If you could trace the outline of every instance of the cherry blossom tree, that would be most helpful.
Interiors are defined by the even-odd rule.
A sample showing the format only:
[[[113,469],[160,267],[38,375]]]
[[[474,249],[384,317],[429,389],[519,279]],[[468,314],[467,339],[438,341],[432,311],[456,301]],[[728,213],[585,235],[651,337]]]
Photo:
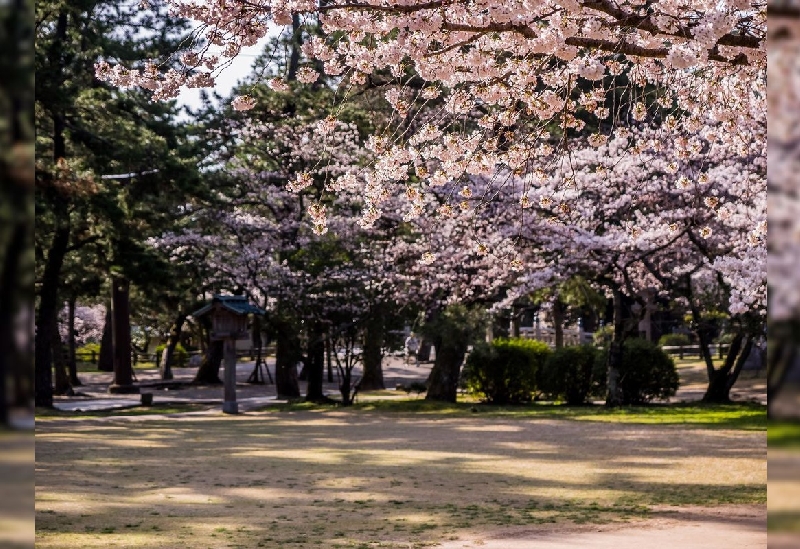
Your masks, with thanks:
[[[520,277],[514,292],[508,295],[508,302],[558,280],[581,275],[607,288],[614,298],[616,307],[614,351],[622,342],[622,295],[639,300],[641,312],[646,308],[645,296],[652,289],[673,298],[683,298],[699,321],[700,309],[696,297],[710,285],[721,289],[719,306],[729,310],[736,336],[724,368],[715,371],[708,348],[710,341],[700,334],[709,377],[709,399],[725,400],[756,337],[762,333],[766,304],[766,166],[764,150],[765,117],[763,113],[750,127],[740,127],[740,137],[751,147],[716,143],[701,134],[692,139],[664,140],[660,129],[619,130],[608,143],[589,143],[566,156],[554,155],[546,170],[537,170],[495,186],[505,188],[506,210],[517,216],[518,240],[530,249],[525,255],[525,264],[540,264]],[[642,150],[635,157],[626,151],[627,140],[636,140]],[[515,206],[511,201],[523,191]],[[613,363],[608,376],[613,381]]]
[[[201,22],[196,48],[181,56],[182,68],[161,73],[155,63],[134,69],[102,62],[97,65],[98,76],[124,86],[138,85],[152,90],[155,98],[173,98],[183,86],[209,86],[242,47],[256,43],[272,25],[290,25],[300,16],[309,28],[319,22],[325,34],[306,39],[303,52],[319,61],[298,68],[296,78],[310,84],[321,78],[316,68],[320,63],[327,75],[340,78],[341,97],[348,98],[363,84],[393,84],[385,95],[395,114],[392,123],[376,134],[373,149],[378,157],[374,166],[365,168],[365,177],[378,185],[415,176],[425,185],[457,185],[468,175],[491,175],[499,166],[517,170],[545,154],[540,145],[554,141],[565,155],[569,140],[559,139],[583,130],[589,122],[600,125],[595,139],[607,139],[611,129],[634,120],[664,120],[668,113],[678,113],[681,122],[670,129],[675,136],[720,123],[729,134],[750,114],[753,102],[762,102],[765,61],[765,3],[740,0],[617,2],[598,0],[482,2],[452,1],[363,2],[292,0],[218,2],[175,2],[175,13]],[[428,124],[410,131],[406,122],[427,106],[436,109],[438,116]],[[416,160],[440,153],[443,146],[449,153],[440,170],[429,172]],[[233,101],[234,108],[244,110],[256,105],[252,97],[244,94]],[[373,215],[378,205],[367,200],[366,215]],[[275,89],[286,88],[279,76],[270,82]],[[478,126],[464,121],[480,113]],[[498,137],[514,146],[498,147]]]
[[[369,228],[400,210],[415,227],[421,266],[466,265],[456,258],[491,251],[497,263],[525,271],[519,292],[577,271],[593,273],[621,300],[623,289],[632,297],[640,289],[710,272],[726,289],[734,316],[759,308],[762,300],[761,268],[751,269],[749,261],[764,259],[747,241],[763,237],[763,217],[734,202],[755,197],[733,172],[725,153],[752,161],[764,153],[766,3],[756,0],[664,0],[612,2],[607,0],[515,1],[325,1],[298,0],[175,2],[175,13],[201,22],[193,50],[181,56],[182,68],[162,72],[156,64],[126,68],[109,60],[96,64],[97,76],[123,86],[137,85],[152,90],[155,99],[174,97],[183,86],[208,87],[243,46],[255,44],[273,25],[290,25],[295,38],[304,27],[303,51],[309,59],[283,64],[289,76],[313,86],[324,74],[335,81],[340,106],[369,89],[380,89],[392,113],[389,120],[378,125],[367,143],[373,160],[348,171],[337,184],[325,186],[320,193],[340,194],[344,187],[360,192],[359,227]],[[445,299],[465,299],[474,291],[475,272],[465,269],[447,270]],[[458,223],[469,223],[468,210],[477,210],[489,229],[477,237],[462,238]],[[615,158],[614,166],[585,157],[592,170],[574,167],[573,160],[601,150]],[[336,110],[317,127],[318,136],[333,136],[339,123]],[[300,192],[314,184],[311,172],[299,171],[288,190]],[[256,96],[246,93],[232,100],[232,108],[244,111],[258,107]],[[319,234],[328,228],[323,206],[308,211]],[[620,184],[610,186],[597,167],[616,171]],[[287,84],[279,73],[268,82],[275,91],[287,91]],[[657,159],[658,145],[669,144],[674,160]],[[546,223],[530,222],[525,212],[537,208]],[[427,296],[440,280],[429,278],[420,286]],[[621,352],[621,322],[610,360]],[[709,223],[715,215],[727,217],[717,231]],[[460,271],[471,283],[461,286],[457,281]],[[630,131],[647,127],[656,134]],[[743,237],[731,238],[725,228]],[[656,161],[658,170],[644,168]],[[471,188],[480,180],[480,193]],[[717,194],[703,194],[711,186]]]

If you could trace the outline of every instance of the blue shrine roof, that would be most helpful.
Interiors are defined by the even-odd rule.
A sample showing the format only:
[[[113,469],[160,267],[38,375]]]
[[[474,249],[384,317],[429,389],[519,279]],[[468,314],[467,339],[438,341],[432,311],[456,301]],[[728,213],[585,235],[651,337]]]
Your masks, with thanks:
[[[208,304],[194,312],[192,316],[196,317],[206,315],[213,309],[215,304],[218,304],[234,313],[242,315],[252,314],[263,315],[266,311],[249,303],[247,296],[233,295],[224,295],[216,294]]]

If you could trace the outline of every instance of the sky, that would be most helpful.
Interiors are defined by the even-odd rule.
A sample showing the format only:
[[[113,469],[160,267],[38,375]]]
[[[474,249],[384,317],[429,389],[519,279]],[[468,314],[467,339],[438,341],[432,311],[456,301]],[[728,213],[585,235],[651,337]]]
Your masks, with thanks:
[[[215,79],[216,84],[213,90],[224,98],[228,97],[235,85],[249,75],[256,59],[262,52],[269,39],[282,30],[280,27],[272,30],[254,46],[243,48],[241,52]],[[186,106],[193,110],[197,109],[202,105],[200,89],[188,89],[184,88],[177,99],[179,106]]]
[[[269,38],[266,37],[257,44],[251,47],[243,48],[242,52],[222,72],[216,79],[216,84],[213,90],[223,97],[227,97],[236,84],[250,74],[253,64]],[[198,109],[202,105],[201,96],[201,90],[196,88],[190,89],[185,88],[177,98],[179,106],[186,106],[194,110]]]

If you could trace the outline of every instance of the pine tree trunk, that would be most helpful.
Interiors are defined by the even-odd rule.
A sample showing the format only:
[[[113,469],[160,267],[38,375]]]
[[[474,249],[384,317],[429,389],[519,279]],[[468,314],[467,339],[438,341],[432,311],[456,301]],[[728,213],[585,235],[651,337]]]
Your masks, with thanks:
[[[16,294],[18,287],[19,264],[25,249],[25,244],[27,240],[28,226],[21,222],[15,225],[4,253],[2,271],[0,275],[0,425],[6,425],[8,420],[6,394],[8,377],[14,367],[19,360],[15,334],[15,325],[14,321],[19,308]]]
[[[55,329],[52,341],[53,364],[55,375],[55,380],[54,395],[71,395],[72,391],[67,372],[66,355],[60,335],[59,330]],[[57,317],[53,322],[58,325]]]
[[[68,358],[67,363],[69,375],[69,382],[72,387],[76,387],[82,385],[77,375],[76,341],[75,320],[75,316],[76,300],[75,296],[71,296],[68,305]]]
[[[100,346],[97,367],[98,371],[113,372],[113,345],[112,324],[111,307],[109,303],[106,312],[106,317]]]
[[[132,351],[130,317],[130,306],[129,299],[130,285],[128,280],[122,277],[112,277],[112,325],[114,364],[113,381],[108,390],[113,393],[139,393],[139,388],[133,384],[133,373],[131,355]]]
[[[360,390],[365,391],[385,389],[382,367],[383,349],[385,326],[385,318],[379,305],[375,308],[366,325],[363,344],[363,375],[360,382]]]
[[[38,316],[36,328],[35,351],[35,405],[41,407],[52,407],[53,403],[52,371],[53,363],[53,338],[58,336],[58,329],[56,321],[58,309],[58,294],[60,274],[67,251],[70,234],[69,224],[65,224],[56,229],[49,251],[41,284]]]
[[[58,335],[57,317],[58,307],[58,294],[62,267],[68,248],[70,236],[70,221],[66,200],[56,201],[54,207],[56,227],[47,258],[40,288],[39,312],[37,317],[35,347],[35,406],[52,407],[53,403],[52,371],[53,363],[53,338]],[[66,156],[66,143],[64,135],[66,128],[65,118],[63,112],[54,112],[52,116],[53,128],[53,164],[61,162]],[[66,39],[68,20],[67,11],[60,11],[56,25],[55,39],[48,53],[51,65],[62,68],[60,43]],[[59,78],[67,78],[62,73]]]

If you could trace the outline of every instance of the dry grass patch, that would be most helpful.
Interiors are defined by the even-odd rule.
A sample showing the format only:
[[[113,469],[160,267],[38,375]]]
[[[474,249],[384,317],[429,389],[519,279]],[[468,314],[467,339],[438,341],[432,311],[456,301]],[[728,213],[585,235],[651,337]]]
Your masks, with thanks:
[[[678,426],[476,417],[423,416],[314,410],[293,412],[159,419],[140,417],[87,418],[78,421],[53,418],[38,423],[36,477],[37,547],[66,549],[82,547],[201,548],[233,547],[310,548],[322,547],[393,548],[424,547],[471,533],[509,527],[536,525],[546,528],[571,528],[581,524],[609,524],[646,519],[655,505],[716,505],[730,503],[764,504],[766,496],[766,442],[763,432],[688,429]]]

